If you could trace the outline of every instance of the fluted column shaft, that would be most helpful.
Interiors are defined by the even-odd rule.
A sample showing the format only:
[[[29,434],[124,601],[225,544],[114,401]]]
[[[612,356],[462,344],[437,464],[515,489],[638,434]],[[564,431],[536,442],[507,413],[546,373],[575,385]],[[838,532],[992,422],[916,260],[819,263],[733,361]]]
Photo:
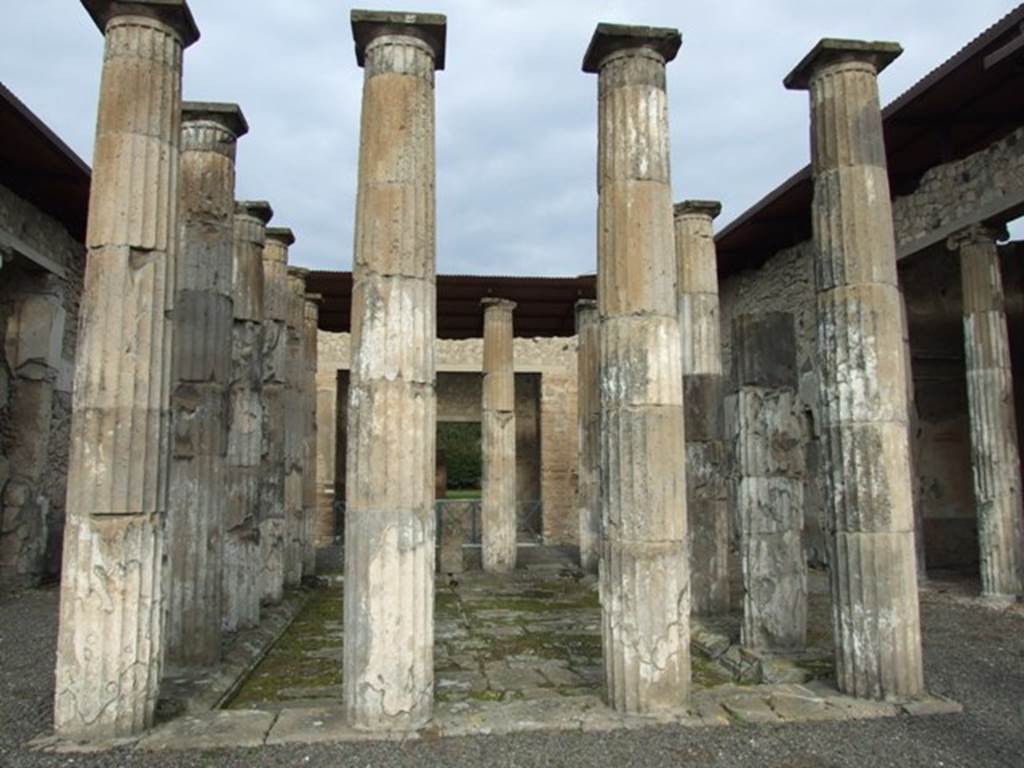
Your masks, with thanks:
[[[228,438],[223,582],[224,586],[224,629],[228,632],[259,625],[262,591],[259,495],[263,438],[263,413],[262,398],[263,358],[262,334],[264,281],[263,256],[267,222],[273,213],[267,204],[241,203],[236,206],[234,222],[233,316],[232,369],[229,393],[229,434]]]
[[[825,459],[827,523],[832,551],[830,555],[837,681],[841,691],[858,697],[878,699],[921,695],[923,683],[909,448],[905,360],[890,197],[877,86],[877,71],[899,53],[898,45],[823,40],[786,84],[810,89],[813,168],[815,187],[813,210],[818,319],[819,389]]]
[[[679,47],[677,31],[598,26],[583,69],[599,72],[598,147],[598,286],[601,395],[601,496],[603,536],[601,570],[602,637],[608,702],[620,712],[643,714],[684,706],[688,698],[690,679],[689,621],[690,605],[684,454],[684,423],[680,332],[676,310],[674,246],[665,65]],[[606,42],[611,50],[599,51]]]
[[[697,615],[715,615],[729,611],[729,542],[728,489],[725,479],[729,474],[728,462],[729,456],[724,438],[724,383],[722,373],[717,262],[713,233],[713,220],[720,213],[721,204],[715,201],[687,200],[674,207],[675,247],[677,270],[677,309],[682,340],[682,363],[686,412],[686,448],[687,500],[692,611]]]
[[[737,434],[736,449],[738,476],[736,498],[744,595],[741,641],[745,648],[773,652],[794,652],[805,648],[807,613],[807,568],[802,539],[806,440],[797,392],[796,341],[793,315],[785,313],[767,313],[760,315],[739,315],[733,320],[733,366],[737,387]]]
[[[285,434],[285,586],[295,586],[302,582],[304,560],[304,480],[306,412],[305,391],[306,368],[305,357],[305,277],[307,270],[292,267],[288,269],[287,352],[288,367],[286,377]]]
[[[499,299],[484,299],[483,379],[481,436],[482,448],[482,502],[481,513],[483,570],[489,573],[508,573],[516,567],[517,533],[514,369],[513,348],[513,315],[516,303]]]
[[[1013,378],[1003,286],[996,239],[1002,232],[986,227],[974,227],[953,238],[949,244],[960,251],[964,330],[971,437],[971,454],[975,503],[978,525],[982,595],[989,598],[1011,600],[1022,593],[1022,488],[1014,403]]]
[[[230,379],[233,320],[232,271],[233,267],[235,161],[237,138],[245,132],[238,108],[187,103],[183,107],[180,216],[181,250],[177,263],[171,393],[172,439],[169,512],[167,523],[169,585],[166,626],[166,661],[173,666],[208,666],[220,661],[223,600],[223,541],[226,505],[225,487],[228,434],[227,392]]]
[[[303,475],[302,497],[303,513],[302,548],[303,574],[314,575],[316,568],[316,521],[318,505],[317,430],[317,387],[316,383],[317,363],[318,303],[320,296],[307,294],[304,298],[303,361],[305,366],[302,391],[304,412],[303,437]]]
[[[409,14],[396,15],[353,11],[353,27],[364,75],[357,199],[352,320],[353,357],[350,376],[346,481],[344,705],[350,725],[373,730],[418,727],[431,718],[433,701],[434,484],[436,403],[434,338],[436,332],[435,231],[434,72],[443,60],[444,18]],[[430,44],[421,36],[428,25],[441,35]]]
[[[576,304],[577,362],[577,398],[578,444],[577,484],[575,500],[579,527],[580,565],[587,573],[597,573],[601,548],[601,519],[599,469],[600,447],[599,316],[596,301],[580,300]]]
[[[316,437],[317,449],[316,472],[317,494],[317,509],[315,543],[317,547],[327,547],[335,542],[335,500],[338,400],[338,374],[336,370],[323,370],[316,374],[316,418],[317,424]]]
[[[260,529],[262,601],[272,603],[280,601],[284,588],[286,539],[285,480],[286,385],[289,365],[287,324],[289,300],[287,277],[288,250],[295,237],[289,229],[267,228],[263,255],[264,279],[262,338],[262,447],[260,481]]]
[[[182,50],[197,34],[183,34],[169,18],[185,4],[164,14],[96,16],[106,36],[86,240],[88,251],[76,363],[56,672],[55,729],[63,736],[98,738],[136,734],[151,725],[162,671],[164,520],[167,510],[171,325],[166,318],[174,297],[177,225]]]

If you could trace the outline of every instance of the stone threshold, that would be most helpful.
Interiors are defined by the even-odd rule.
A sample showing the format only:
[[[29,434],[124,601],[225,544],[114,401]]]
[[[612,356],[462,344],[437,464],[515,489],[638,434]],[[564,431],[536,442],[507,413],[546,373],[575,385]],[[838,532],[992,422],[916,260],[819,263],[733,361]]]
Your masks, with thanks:
[[[707,620],[691,617],[691,646],[698,652],[727,671],[738,684],[798,684],[812,681],[815,676],[811,668],[833,667],[833,658],[831,649],[825,652],[811,648],[805,651],[786,655],[765,653],[745,648],[738,642],[734,641],[727,631],[715,625],[714,619]]]
[[[436,705],[434,721],[417,731],[370,732],[353,729],[346,724],[343,709],[339,704],[274,710],[223,710],[187,715],[165,723],[138,738],[86,743],[49,738],[34,740],[29,747],[41,751],[65,754],[97,752],[117,748],[129,748],[135,751],[206,750],[297,744],[391,741],[405,742],[427,739],[549,731],[568,731],[591,733],[659,727],[725,727],[746,724],[777,724],[951,714],[962,713],[962,705],[935,695],[910,702],[877,702],[849,698],[819,681],[805,685],[791,684],[748,686],[729,684],[695,692],[688,710],[648,717],[623,716],[610,709],[597,696],[578,696],[508,702],[462,702]]]

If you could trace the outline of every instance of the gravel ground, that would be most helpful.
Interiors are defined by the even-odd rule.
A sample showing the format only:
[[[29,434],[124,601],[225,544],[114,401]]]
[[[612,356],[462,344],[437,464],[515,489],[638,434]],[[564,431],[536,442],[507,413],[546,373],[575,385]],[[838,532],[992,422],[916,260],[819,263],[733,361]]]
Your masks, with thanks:
[[[698,765],[802,768],[948,766],[1024,766],[1024,617],[955,604],[950,599],[927,593],[922,596],[927,680],[931,691],[954,698],[965,705],[964,715],[821,724],[694,729],[662,728],[606,734],[550,733],[438,740],[405,744],[352,744],[196,753],[152,754],[117,752],[95,755],[54,756],[29,752],[20,745],[49,728],[56,626],[57,591],[51,588],[0,599],[0,766],[243,766],[247,768],[266,766],[489,766],[529,766],[608,765],[615,766]]]

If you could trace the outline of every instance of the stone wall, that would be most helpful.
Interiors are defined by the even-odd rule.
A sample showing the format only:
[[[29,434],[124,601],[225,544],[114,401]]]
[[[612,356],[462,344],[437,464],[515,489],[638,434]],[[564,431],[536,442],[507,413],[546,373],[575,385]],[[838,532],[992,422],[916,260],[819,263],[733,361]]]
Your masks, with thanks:
[[[959,267],[955,257],[945,249],[944,237],[980,215],[988,216],[1004,202],[1024,192],[1024,132],[1023,128],[970,157],[928,170],[913,193],[893,199],[897,248],[905,250],[931,240],[937,243],[900,261],[900,282],[907,301],[916,400],[920,421],[914,438],[918,458],[917,486],[923,511],[928,567],[964,566],[977,562],[977,550],[970,467]],[[816,316],[811,240],[772,254],[760,267],[731,274],[720,281],[723,369],[727,374],[731,371],[730,323],[737,314],[776,311],[793,312],[796,323],[800,405],[807,421],[807,479],[805,489],[805,539],[811,561],[824,561],[822,488],[817,469],[820,450],[815,366]],[[1023,370],[1021,366],[1024,328],[1018,308],[1022,304],[1021,260],[1016,247],[1003,249],[1003,273],[1010,315],[1011,344],[1013,348],[1019,424]],[[727,423],[733,423],[734,398],[727,398]]]
[[[59,222],[0,185],[0,243],[3,265],[0,269],[0,339],[3,343],[0,359],[0,588],[35,584],[45,578],[59,576],[71,415],[71,394],[78,312],[84,277],[84,246],[73,238]],[[25,250],[53,265],[46,270],[27,259]]]
[[[545,542],[552,545],[571,545],[577,543],[578,529],[574,507],[576,460],[576,342],[574,338],[514,339],[514,353],[516,377],[517,450],[519,454],[520,498],[536,497],[536,475],[539,471],[539,491],[543,509],[543,526]],[[451,398],[438,396],[438,420],[479,417],[479,397],[474,408],[470,401],[477,397],[479,378],[466,379],[448,374],[481,374],[483,339],[464,340],[439,340],[437,346],[438,387],[451,385]],[[323,382],[331,372],[348,370],[350,363],[350,335],[320,332],[318,342],[318,368]],[[523,449],[539,444],[539,451]],[[335,420],[344,417],[339,408]]]

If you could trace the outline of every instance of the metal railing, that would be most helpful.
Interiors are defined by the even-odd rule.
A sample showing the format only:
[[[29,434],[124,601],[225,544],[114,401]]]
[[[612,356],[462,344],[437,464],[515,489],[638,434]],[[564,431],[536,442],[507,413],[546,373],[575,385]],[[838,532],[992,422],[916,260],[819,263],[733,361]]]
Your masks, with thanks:
[[[435,502],[438,541],[440,541],[443,514],[447,511],[454,512],[460,508],[465,515],[467,543],[477,545],[481,544],[481,523],[482,501],[478,499],[469,500],[457,499],[440,499]],[[541,501],[535,500],[517,503],[517,539],[520,544],[541,544],[543,540],[543,506]]]

